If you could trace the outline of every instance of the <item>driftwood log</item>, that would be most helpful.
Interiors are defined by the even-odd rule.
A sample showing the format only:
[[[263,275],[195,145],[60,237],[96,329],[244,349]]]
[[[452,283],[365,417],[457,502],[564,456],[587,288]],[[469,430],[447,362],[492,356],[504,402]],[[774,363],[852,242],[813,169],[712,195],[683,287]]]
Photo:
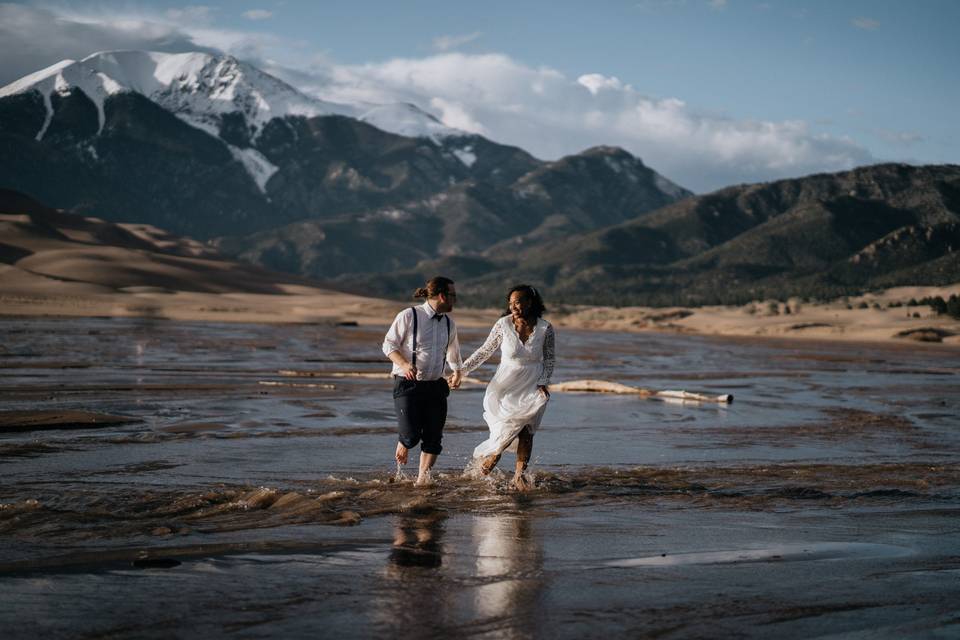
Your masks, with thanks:
[[[550,392],[593,392],[636,395],[661,399],[729,404],[734,400],[731,394],[712,395],[690,392],[682,390],[652,390],[601,380],[578,380],[551,384]]]

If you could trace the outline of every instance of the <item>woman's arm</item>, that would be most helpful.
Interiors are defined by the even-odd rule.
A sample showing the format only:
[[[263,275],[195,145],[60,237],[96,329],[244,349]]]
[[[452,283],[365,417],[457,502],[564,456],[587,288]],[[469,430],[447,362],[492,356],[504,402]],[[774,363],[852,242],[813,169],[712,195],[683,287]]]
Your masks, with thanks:
[[[555,334],[552,325],[548,325],[544,336],[543,351],[543,370],[537,384],[541,387],[546,387],[550,384],[554,369],[555,363]]]
[[[502,323],[498,321],[493,327],[484,344],[472,354],[463,364],[461,371],[466,374],[471,372],[488,360],[500,345],[502,341]]]

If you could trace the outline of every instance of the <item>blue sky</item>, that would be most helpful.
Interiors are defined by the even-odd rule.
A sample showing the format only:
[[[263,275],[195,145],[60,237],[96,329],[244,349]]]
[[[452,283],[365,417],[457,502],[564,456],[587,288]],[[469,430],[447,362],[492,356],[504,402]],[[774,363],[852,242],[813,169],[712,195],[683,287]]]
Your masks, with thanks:
[[[227,52],[257,64],[320,97],[345,101],[412,101],[451,124],[524,148],[547,160],[599,143],[623,146],[668,177],[694,190],[705,191],[736,182],[753,182],[884,161],[921,163],[960,162],[958,126],[960,39],[960,2],[949,0],[765,0],[689,0],[466,2],[313,2],[266,0],[259,2],[25,2],[0,5],[0,74],[4,83],[45,64],[107,48],[210,49]]]

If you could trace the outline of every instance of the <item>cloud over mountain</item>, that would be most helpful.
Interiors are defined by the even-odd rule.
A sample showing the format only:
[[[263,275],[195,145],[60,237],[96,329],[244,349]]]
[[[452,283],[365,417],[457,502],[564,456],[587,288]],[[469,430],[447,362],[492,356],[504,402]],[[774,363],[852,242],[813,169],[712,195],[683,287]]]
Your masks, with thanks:
[[[549,67],[533,68],[500,54],[447,53],[416,59],[398,59],[362,65],[331,65],[326,72],[327,82],[314,89],[321,98],[337,101],[369,100],[383,102],[390,96],[423,105],[457,105],[455,126],[467,129],[466,122],[477,122],[491,138],[524,147],[541,158],[554,158],[596,144],[619,144],[685,184],[701,189],[822,171],[847,169],[873,161],[871,154],[851,139],[814,134],[806,122],[747,120],[702,113],[676,98],[653,98],[614,78],[595,73],[572,79]]]
[[[821,171],[843,170],[875,161],[871,153],[851,138],[817,134],[804,120],[752,120],[705,112],[677,97],[656,97],[599,71],[572,78],[549,66],[534,67],[499,53],[473,54],[446,52],[419,58],[400,58],[349,66],[319,55],[293,69],[295,63],[278,63],[271,60],[304,60],[303,56],[284,55],[285,42],[268,34],[217,29],[213,18],[185,28],[164,14],[111,15],[70,13],[6,4],[0,6],[0,55],[4,61],[0,85],[65,58],[81,59],[95,50],[138,49],[170,52],[223,51],[250,61],[308,93],[330,101],[409,102],[435,114],[444,124],[525,148],[543,159],[554,159],[599,144],[620,145],[682,183],[702,192],[732,183],[756,182]]]

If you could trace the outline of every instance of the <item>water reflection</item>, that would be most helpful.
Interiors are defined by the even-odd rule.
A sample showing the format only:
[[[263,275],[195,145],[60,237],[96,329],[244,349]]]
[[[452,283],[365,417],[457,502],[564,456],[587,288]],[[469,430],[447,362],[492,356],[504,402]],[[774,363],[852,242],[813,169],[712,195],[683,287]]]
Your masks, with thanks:
[[[530,515],[513,514],[497,516],[478,516],[473,518],[472,535],[476,548],[476,575],[483,580],[476,590],[473,601],[476,616],[481,624],[493,624],[504,638],[526,638],[534,636],[538,617],[542,612],[540,601],[543,588],[543,549]]]
[[[383,572],[384,579],[378,587],[372,614],[377,626],[392,637],[407,631],[417,637],[429,637],[455,624],[453,618],[457,612],[454,599],[455,591],[447,586],[445,575],[450,569],[443,567],[445,546],[443,541],[447,524],[447,512],[437,509],[426,509],[398,516],[393,526],[393,540]]]
[[[447,516],[442,510],[413,516],[401,516],[394,527],[394,540],[389,556],[389,575],[400,578],[404,577],[404,569],[409,567],[426,568],[437,568],[442,565],[443,551],[442,539],[444,531],[444,522]]]
[[[437,509],[399,516],[394,523],[392,544],[383,573],[385,579],[376,599],[374,618],[381,627],[393,629],[430,630],[443,636],[477,634],[509,639],[534,637],[544,615],[543,595],[546,584],[543,571],[544,555],[536,518],[528,513],[509,513],[450,519],[446,511]]]

